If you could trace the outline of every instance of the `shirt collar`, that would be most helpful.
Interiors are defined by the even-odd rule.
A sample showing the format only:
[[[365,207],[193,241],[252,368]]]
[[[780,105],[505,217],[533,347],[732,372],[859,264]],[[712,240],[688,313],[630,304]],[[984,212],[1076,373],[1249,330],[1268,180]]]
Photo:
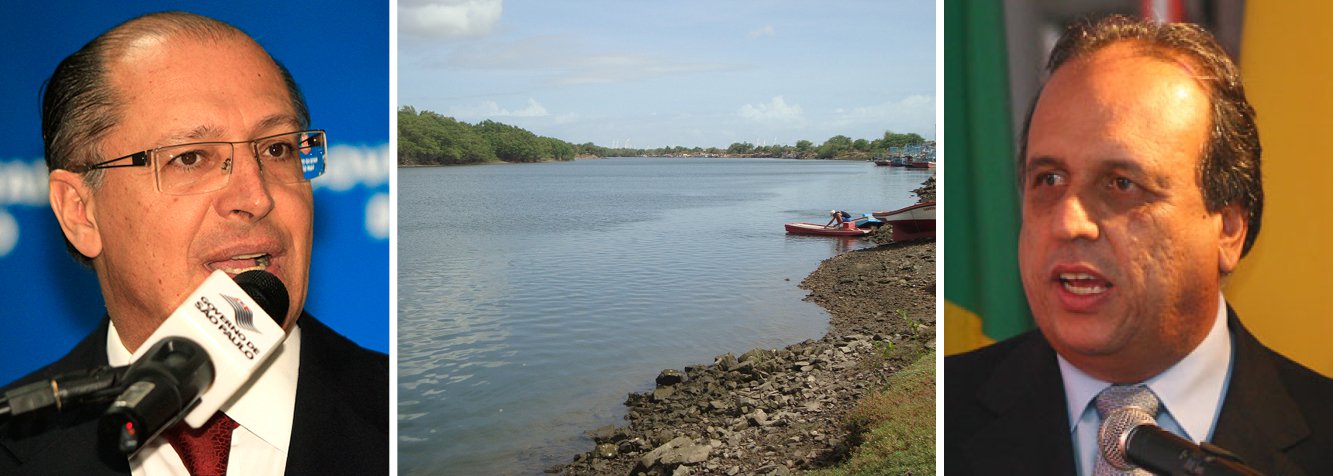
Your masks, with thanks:
[[[1168,411],[1190,437],[1198,442],[1209,438],[1221,404],[1231,364],[1232,340],[1226,324],[1227,318],[1225,299],[1219,294],[1218,306],[1213,324],[1202,342],[1184,358],[1168,369],[1144,382],[1160,400],[1164,411]],[[1090,376],[1057,354],[1058,363],[1063,379],[1071,432],[1075,428],[1085,410],[1100,391],[1111,384]]]
[[[294,414],[295,398],[300,356],[301,334],[299,326],[294,326],[287,337],[267,363],[259,368],[256,377],[239,391],[237,396],[222,406],[221,410],[243,427],[276,448],[284,452],[288,450]],[[111,366],[129,365],[132,354],[125,348],[114,325],[110,324],[106,345],[108,361]]]

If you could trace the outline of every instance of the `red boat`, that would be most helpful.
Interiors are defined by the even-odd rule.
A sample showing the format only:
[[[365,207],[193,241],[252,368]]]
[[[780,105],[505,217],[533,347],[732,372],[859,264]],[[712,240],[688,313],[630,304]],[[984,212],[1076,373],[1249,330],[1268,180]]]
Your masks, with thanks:
[[[846,222],[840,226],[828,227],[819,224],[809,223],[788,223],[784,225],[787,233],[792,234],[799,234],[829,236],[862,236],[871,232],[871,230],[855,228],[855,222]]]
[[[897,241],[906,241],[924,238],[934,238],[936,222],[935,202],[926,202],[891,211],[875,212],[871,215],[886,222],[892,226],[892,240]]]

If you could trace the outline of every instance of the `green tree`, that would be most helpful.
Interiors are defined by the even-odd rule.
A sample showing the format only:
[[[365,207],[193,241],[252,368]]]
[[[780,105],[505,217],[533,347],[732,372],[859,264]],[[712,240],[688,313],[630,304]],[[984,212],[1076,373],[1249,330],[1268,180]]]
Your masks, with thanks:
[[[849,137],[842,135],[837,135],[827,140],[824,144],[820,146],[817,152],[817,156],[822,159],[826,159],[833,158],[840,155],[844,152],[852,147],[852,141]]]

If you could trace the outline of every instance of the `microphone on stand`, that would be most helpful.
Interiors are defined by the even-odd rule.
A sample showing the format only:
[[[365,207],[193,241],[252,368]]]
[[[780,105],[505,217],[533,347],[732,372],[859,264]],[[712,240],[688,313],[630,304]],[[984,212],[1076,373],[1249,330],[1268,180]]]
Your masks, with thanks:
[[[56,412],[97,403],[104,403],[115,397],[122,389],[122,381],[128,366],[114,367],[107,366],[63,374],[11,389],[0,396],[0,424],[10,418],[31,414],[54,408]]]
[[[121,380],[124,388],[110,405],[99,423],[101,443],[128,455],[136,452],[172,424],[182,419],[193,428],[200,427],[249,380],[257,368],[267,360],[287,336],[280,323],[288,311],[289,299],[285,286],[273,275],[260,269],[239,274],[234,281],[221,271],[216,271],[177,308],[140,347]]]
[[[1233,454],[1211,444],[1197,445],[1156,425],[1155,419],[1145,411],[1135,407],[1125,407],[1110,412],[1104,419],[1098,434],[1099,446],[1102,450],[1102,457],[1115,468],[1127,471],[1141,467],[1157,474],[1199,476],[1231,475],[1240,476],[1263,476],[1260,472],[1246,465]]]

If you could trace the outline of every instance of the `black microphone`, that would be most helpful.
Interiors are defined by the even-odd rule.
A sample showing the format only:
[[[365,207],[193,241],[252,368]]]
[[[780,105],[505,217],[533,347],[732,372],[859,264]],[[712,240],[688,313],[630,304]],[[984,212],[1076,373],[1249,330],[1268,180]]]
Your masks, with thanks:
[[[1103,457],[1113,466],[1126,471],[1140,467],[1158,474],[1189,476],[1214,476],[1218,475],[1263,476],[1260,472],[1240,462],[1238,457],[1211,444],[1197,445],[1156,425],[1152,417],[1138,408],[1128,407],[1113,411],[1105,417],[1099,433],[1099,447],[1104,449]]]
[[[192,427],[199,427],[243,386],[286,337],[281,325],[290,303],[285,286],[273,275],[260,269],[239,274],[234,281],[221,271],[215,271],[141,346],[124,376],[124,389],[110,405],[98,425],[102,443],[127,455],[136,452],[172,424],[182,419]]]
[[[0,423],[12,417],[28,414],[32,414],[54,408],[57,412],[90,404],[105,403],[122,391],[122,381],[128,366],[114,367],[107,366],[82,371],[67,373],[14,388],[0,395]]]

